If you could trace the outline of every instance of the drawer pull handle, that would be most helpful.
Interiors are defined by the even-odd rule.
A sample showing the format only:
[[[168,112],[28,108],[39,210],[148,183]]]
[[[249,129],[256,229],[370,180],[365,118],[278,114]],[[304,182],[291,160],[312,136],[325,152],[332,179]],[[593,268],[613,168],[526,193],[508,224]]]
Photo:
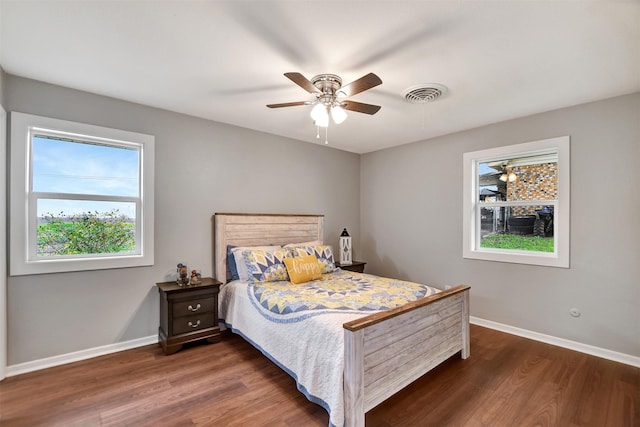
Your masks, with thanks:
[[[201,305],[199,302],[195,308],[190,305],[188,306],[188,310],[194,312],[198,311],[201,307]]]
[[[195,324],[190,321],[188,323],[189,326],[193,328],[197,328],[200,324],[201,322],[202,321],[198,320],[197,321]]]

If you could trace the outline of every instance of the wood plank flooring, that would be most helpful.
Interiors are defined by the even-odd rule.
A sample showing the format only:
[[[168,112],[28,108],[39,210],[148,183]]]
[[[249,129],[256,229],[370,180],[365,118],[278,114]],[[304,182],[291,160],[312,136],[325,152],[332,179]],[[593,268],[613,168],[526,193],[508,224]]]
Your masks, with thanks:
[[[163,354],[159,346],[153,345],[8,378],[0,383],[0,426],[13,426],[328,426],[328,415],[321,407],[310,402],[297,390],[294,380],[242,339],[228,334],[218,344],[196,345],[169,356]],[[367,427],[438,426],[585,426],[640,427],[640,369],[472,325],[471,330],[471,357],[466,360],[452,358],[367,414]]]

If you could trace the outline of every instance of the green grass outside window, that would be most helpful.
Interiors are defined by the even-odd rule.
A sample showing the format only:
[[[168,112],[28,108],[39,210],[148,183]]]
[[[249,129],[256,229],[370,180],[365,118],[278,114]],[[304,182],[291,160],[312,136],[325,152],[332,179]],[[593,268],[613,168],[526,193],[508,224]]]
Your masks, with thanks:
[[[511,234],[495,234],[484,236],[481,241],[481,248],[487,248],[506,249],[545,252],[554,252],[554,237],[526,236]]]

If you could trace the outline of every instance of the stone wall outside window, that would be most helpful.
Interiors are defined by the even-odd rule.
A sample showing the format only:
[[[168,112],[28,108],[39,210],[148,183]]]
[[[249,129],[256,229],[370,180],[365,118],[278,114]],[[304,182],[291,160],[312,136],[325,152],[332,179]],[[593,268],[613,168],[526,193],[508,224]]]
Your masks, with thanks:
[[[557,163],[546,163],[522,166],[514,166],[511,171],[516,174],[516,180],[512,182],[507,182],[507,201],[532,200],[556,200],[558,195],[557,192],[558,188]],[[512,215],[535,215],[535,209],[540,209],[540,207],[514,207],[512,210]]]

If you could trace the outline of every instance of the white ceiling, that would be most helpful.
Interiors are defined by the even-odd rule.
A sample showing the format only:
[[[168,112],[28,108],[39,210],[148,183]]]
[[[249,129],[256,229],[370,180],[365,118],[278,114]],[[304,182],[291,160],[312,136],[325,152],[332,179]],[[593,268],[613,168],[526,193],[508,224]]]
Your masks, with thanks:
[[[313,97],[282,75],[296,70],[309,78],[321,73],[339,74],[346,84],[372,71],[381,77],[383,84],[350,99],[383,106],[375,116],[350,112],[346,123],[329,127],[329,145],[343,150],[364,153],[523,116],[605,98],[640,91],[640,1],[287,1],[20,1],[0,0],[0,65],[11,74],[322,145],[309,116],[310,106],[268,109],[265,104],[309,100]],[[424,83],[441,83],[449,88],[448,95],[433,103],[418,105],[406,103],[401,94],[407,87]]]

